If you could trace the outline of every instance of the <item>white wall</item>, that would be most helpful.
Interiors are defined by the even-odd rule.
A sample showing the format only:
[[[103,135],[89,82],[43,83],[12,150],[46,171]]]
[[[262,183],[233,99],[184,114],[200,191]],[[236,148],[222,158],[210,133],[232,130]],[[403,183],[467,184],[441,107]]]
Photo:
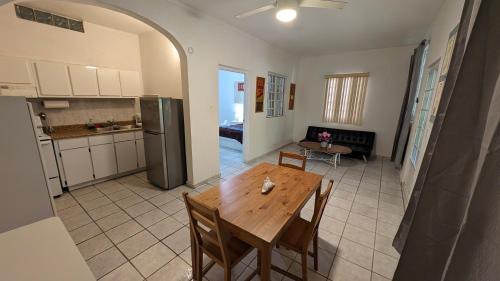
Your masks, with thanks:
[[[235,83],[240,82],[244,82],[245,77],[242,73],[234,72],[223,70],[219,70],[218,84],[219,90],[219,124],[234,122],[243,122],[243,108],[244,104],[242,99],[240,102],[235,101],[235,94],[244,95],[241,93],[236,93]]]
[[[85,22],[85,33],[77,32],[48,25],[20,19],[16,17],[13,4],[0,6],[0,35],[2,39],[0,46],[0,54],[11,56],[15,56],[85,65],[102,66],[126,70],[141,71],[141,63],[139,47],[139,40],[137,35],[116,30]]]
[[[442,62],[445,54],[450,32],[459,24],[464,3],[464,0],[448,0],[444,2],[430,28],[428,38],[430,41],[427,57],[425,70],[423,74],[422,83],[426,82],[429,66],[439,59],[439,73],[441,73]],[[433,123],[427,122],[425,132],[424,138],[422,139],[421,152],[417,161],[415,168],[409,159],[413,148],[416,130],[416,126],[413,126],[410,136],[401,173],[401,180],[403,184],[404,196],[408,198],[413,189],[423,157],[424,152],[428,142]],[[414,120],[418,120],[418,113],[422,104],[421,102],[417,108],[417,113]],[[420,97],[422,97],[424,87],[420,87]]]
[[[179,54],[177,50],[170,40],[160,33],[156,31],[144,33],[139,35],[141,61],[142,63],[142,72],[145,94],[155,94],[164,97],[170,97],[182,99],[182,89],[181,70]]]
[[[372,131],[376,133],[376,141],[374,153],[383,156],[390,156],[401,107],[405,93],[410,61],[414,46],[380,49],[331,55],[302,58],[299,63],[297,90],[295,106],[297,110],[294,125],[294,140],[300,140],[304,138],[309,125],[358,130]],[[361,126],[327,123],[322,122],[325,92],[325,75],[331,74],[352,73],[356,72],[369,72],[369,78],[363,116],[363,121]]]

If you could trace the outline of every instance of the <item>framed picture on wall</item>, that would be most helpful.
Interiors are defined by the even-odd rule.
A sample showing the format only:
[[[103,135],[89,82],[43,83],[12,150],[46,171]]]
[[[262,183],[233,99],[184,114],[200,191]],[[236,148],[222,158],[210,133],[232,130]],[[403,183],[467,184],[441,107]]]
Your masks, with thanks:
[[[296,84],[292,83],[290,85],[289,105],[288,108],[289,110],[293,110],[294,108],[295,94]]]
[[[263,112],[264,107],[264,98],[265,82],[265,78],[263,77],[257,77],[256,80],[256,97],[255,112]]]

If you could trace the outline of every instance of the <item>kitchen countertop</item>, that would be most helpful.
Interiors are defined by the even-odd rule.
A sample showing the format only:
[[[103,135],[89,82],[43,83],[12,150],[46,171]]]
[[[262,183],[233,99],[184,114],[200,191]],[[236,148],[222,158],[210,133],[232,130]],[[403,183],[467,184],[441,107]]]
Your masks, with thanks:
[[[115,130],[105,131],[100,131],[100,132],[93,130],[87,129],[86,125],[80,124],[76,125],[72,125],[60,126],[54,127],[55,131],[49,134],[53,140],[67,139],[72,138],[84,137],[100,135],[121,133],[128,132],[140,131],[143,129],[140,127],[136,128]],[[124,126],[132,124],[127,121],[124,122],[118,122],[118,124]]]

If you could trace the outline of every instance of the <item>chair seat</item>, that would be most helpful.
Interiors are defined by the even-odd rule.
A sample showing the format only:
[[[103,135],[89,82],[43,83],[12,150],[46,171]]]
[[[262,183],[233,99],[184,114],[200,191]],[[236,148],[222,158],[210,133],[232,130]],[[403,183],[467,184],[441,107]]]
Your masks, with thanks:
[[[280,239],[278,243],[279,244],[291,249],[301,252],[303,247],[303,244],[306,239],[307,232],[305,231],[311,223],[311,222],[297,216],[283,234]]]
[[[252,247],[246,243],[234,237],[231,237],[227,244],[228,249],[228,253],[230,260],[231,265],[237,263],[251,251]],[[205,253],[212,256],[222,262],[222,254],[219,246],[213,243],[206,238],[202,238],[203,242],[203,249],[209,253]],[[209,234],[213,239],[217,239],[216,231],[210,231]]]

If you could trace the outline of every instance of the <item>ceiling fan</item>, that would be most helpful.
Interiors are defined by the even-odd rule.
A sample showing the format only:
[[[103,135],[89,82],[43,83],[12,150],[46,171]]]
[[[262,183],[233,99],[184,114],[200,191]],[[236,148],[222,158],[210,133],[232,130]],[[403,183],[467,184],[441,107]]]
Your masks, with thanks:
[[[275,0],[273,3],[259,8],[236,15],[235,17],[239,19],[247,17],[273,9],[277,9],[276,16],[277,19],[283,22],[289,22],[294,20],[297,15],[297,11],[299,7],[311,8],[332,9],[343,9],[348,2],[343,1],[329,0]]]

